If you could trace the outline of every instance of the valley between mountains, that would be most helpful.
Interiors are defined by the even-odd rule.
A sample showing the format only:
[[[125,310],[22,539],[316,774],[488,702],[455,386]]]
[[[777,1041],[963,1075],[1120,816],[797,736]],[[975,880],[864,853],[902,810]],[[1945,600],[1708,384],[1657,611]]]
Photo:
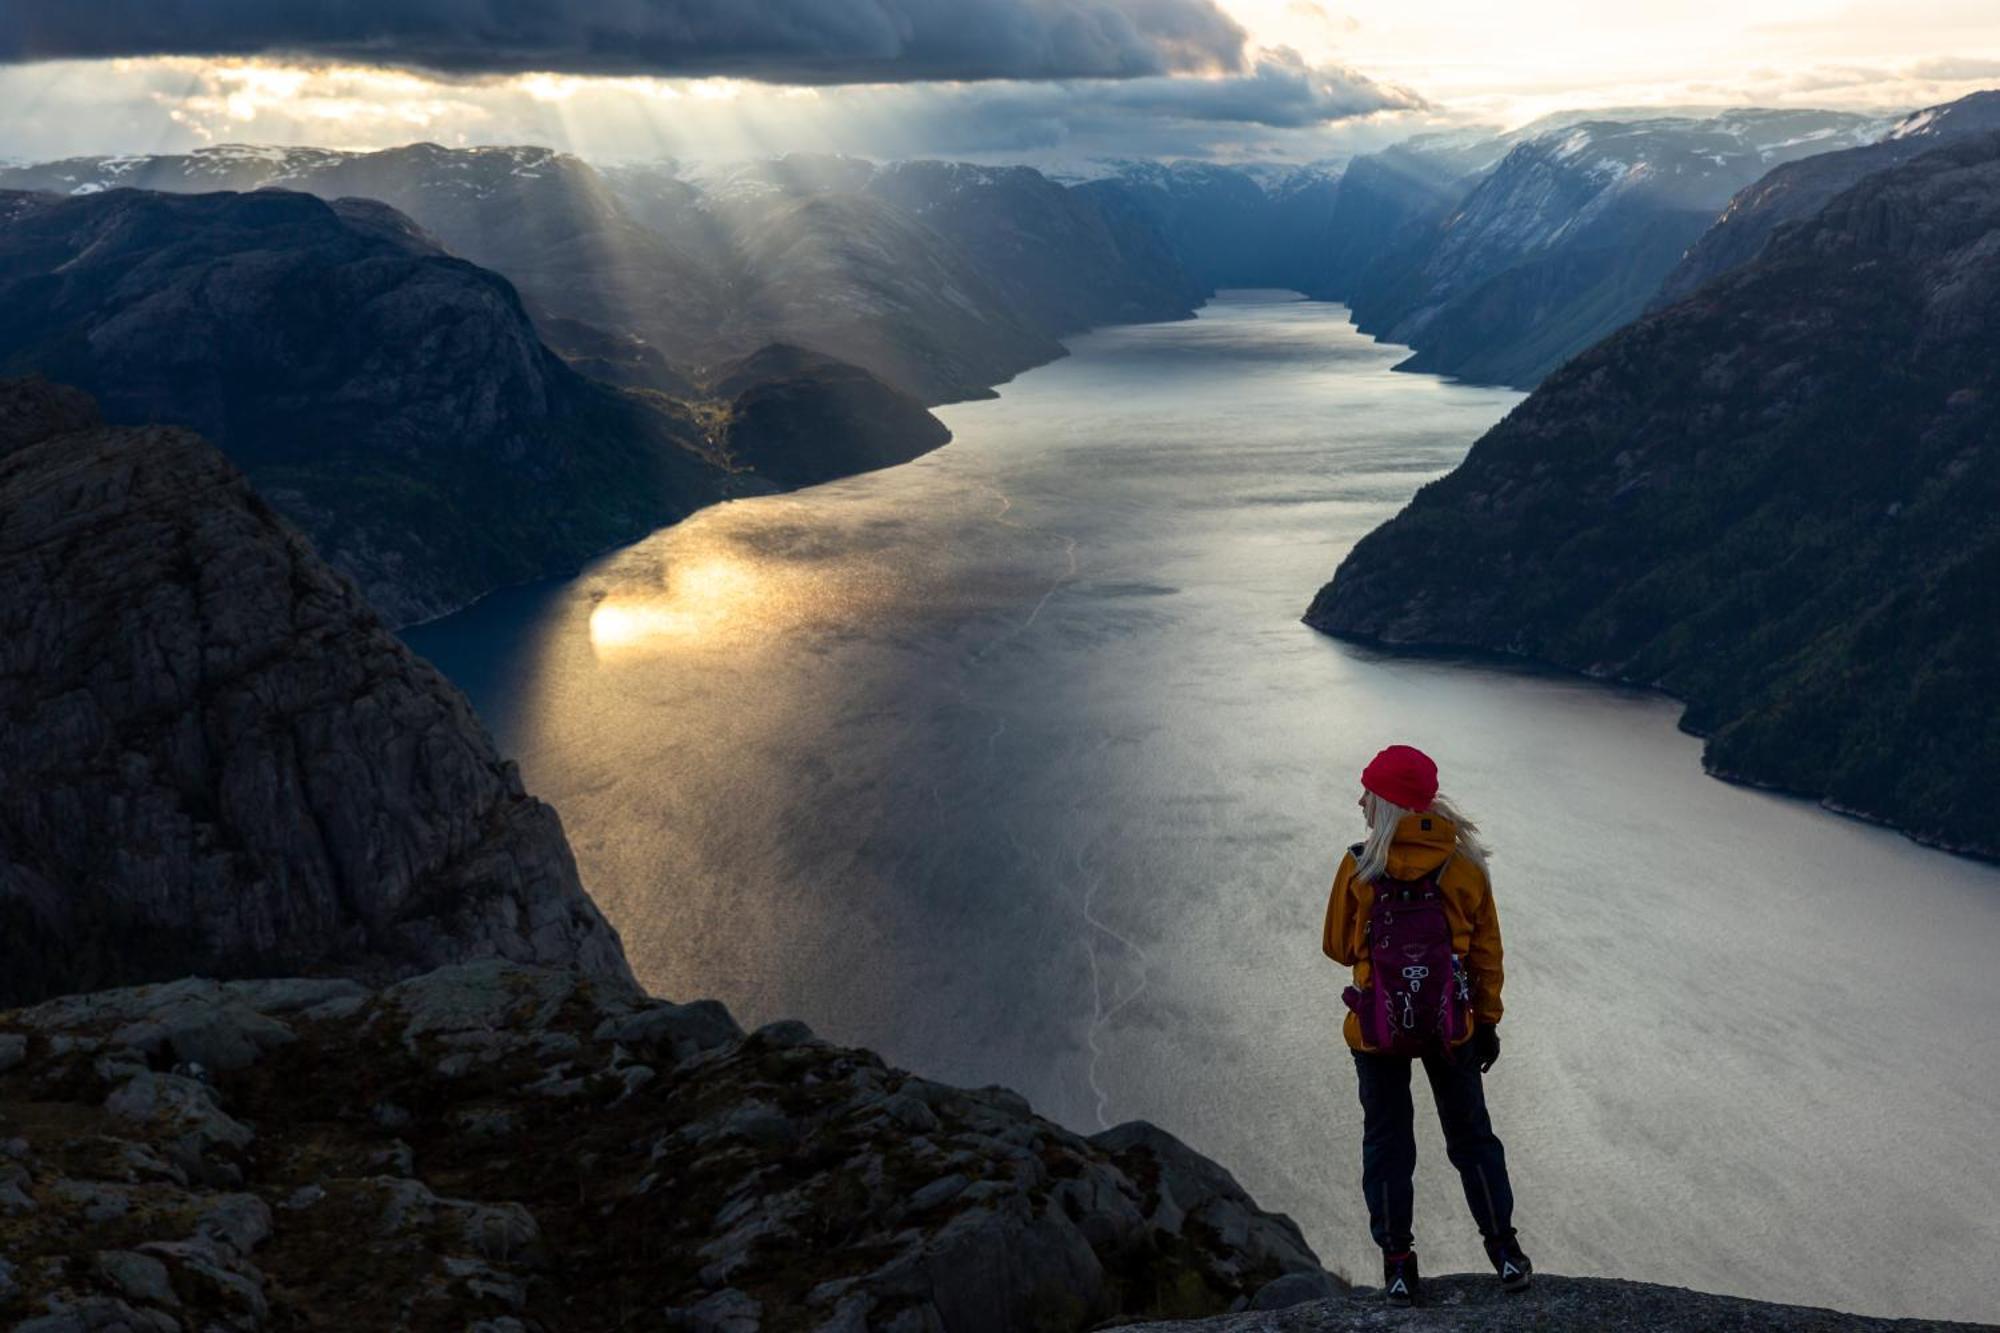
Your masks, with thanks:
[[[933,1080],[786,1014],[742,1022],[716,998],[650,996],[555,807],[536,797],[459,687],[402,636],[492,598],[644,558],[642,543],[792,492],[909,466],[973,490],[946,422],[1098,331],[1128,418],[1173,401],[1140,373],[1145,329],[1188,326],[1193,353],[1338,395],[1337,375],[1287,349],[1284,313],[1227,347],[1194,317],[1220,290],[1256,286],[1341,305],[1410,374],[1527,392],[1470,450],[1359,454],[1359,469],[1242,500],[1230,485],[1325,444],[1341,420],[1242,429],[1284,394],[1211,403],[1193,433],[1263,451],[1199,496],[1167,490],[1208,458],[1160,422],[1103,508],[1162,544],[1159,566],[1100,575],[1076,530],[1033,525],[1107,481],[1081,447],[1064,495],[980,491],[987,527],[1037,535],[1036,596],[996,642],[1032,655],[1031,628],[1102,646],[1169,621],[1187,584],[1170,543],[1232,504],[1276,515],[1231,549],[1248,562],[1307,523],[1394,495],[1401,509],[1308,576],[1286,566],[1285,611],[1225,631],[1248,642],[1416,672],[1435,655],[1487,655],[1675,696],[1716,777],[1803,797],[1969,859],[2000,860],[2000,456],[2000,92],[1899,115],[1761,108],[1570,112],[1504,131],[1432,134],[1324,164],[1102,161],[1085,170],[791,154],[735,162],[594,162],[542,147],[340,149],[244,146],[0,165],[0,1005],[0,1316],[22,1330],[392,1328],[997,1333],[1034,1328],[1948,1328],[1608,1279],[1549,1276],[1519,1301],[1446,1276],[1429,1310],[1393,1313],[1249,1179],[1147,1118],[1064,1126],[1006,1087]],[[1098,1038],[1113,1019],[1170,1026],[1145,970],[1170,942],[1122,929],[1085,850],[1056,875],[1085,885],[1091,1091],[1105,1120]],[[1721,1078],[1751,1049],[1819,1067],[1777,1016],[1708,992],[1686,1000]],[[1981,994],[1951,939],[1909,965],[1937,983],[1883,1007],[1864,1038]],[[792,774],[829,800],[781,804],[791,833],[919,771],[860,776],[831,762]],[[1928,1092],[1940,1117],[1974,1103],[1991,1040],[1977,1022]],[[939,714],[1001,756],[1009,718],[968,689]],[[943,670],[875,713],[828,714],[903,741]],[[776,561],[835,561],[839,534],[790,528],[770,542]],[[1986,1277],[1923,1270],[1937,1308],[1974,1314]],[[890,570],[905,591],[978,564],[974,538],[928,567]],[[1013,570],[971,590],[981,632],[1014,607]],[[1074,671],[1046,692],[1128,698],[1139,684]],[[889,552],[927,515],[864,515],[858,527]],[[1158,717],[1095,737],[1090,764],[1167,726]],[[880,644],[859,622],[817,651],[849,663]],[[1066,919],[1051,910],[1023,978],[1061,952]],[[746,736],[780,709],[752,689],[734,699]],[[1942,920],[1972,910],[1957,878],[1925,900]],[[981,880],[965,859],[924,880],[935,894]],[[1247,814],[1219,842],[1283,844]],[[824,583],[797,598],[815,616],[839,612]],[[854,913],[852,940],[896,925]]]

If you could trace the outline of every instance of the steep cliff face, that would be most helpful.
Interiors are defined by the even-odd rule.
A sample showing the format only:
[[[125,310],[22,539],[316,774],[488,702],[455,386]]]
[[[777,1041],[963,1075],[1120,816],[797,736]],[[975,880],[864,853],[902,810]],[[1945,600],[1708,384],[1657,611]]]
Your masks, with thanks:
[[[2000,130],[2000,92],[1981,92],[1945,105],[1916,112],[1897,123],[1880,142],[1829,152],[1782,165],[1735,194],[1717,220],[1668,274],[1652,303],[1656,308],[1686,297],[1707,282],[1754,259],[1780,226],[1812,217],[1833,198],[1869,175],[1887,169],[1956,139]]]
[[[1555,127],[1518,143],[1459,201],[1376,271],[1353,282],[1348,299],[1363,330],[1416,349],[1406,368],[1529,388],[1566,359],[1641,313],[1665,276],[1735,191],[1782,161],[1855,143],[1873,127],[1863,117],[1829,112],[1740,111],[1703,119],[1595,120]]]
[[[506,280],[441,253],[406,220],[377,202],[329,203],[297,193],[175,195],[119,190],[78,197],[0,193],[0,373],[41,372],[96,393],[112,421],[179,423],[210,436],[394,622],[441,614],[494,587],[547,574],[686,513],[729,485],[689,415],[661,400],[632,398],[581,378],[543,345]]]
[[[348,582],[335,575],[214,448],[178,428],[106,428],[81,393],[20,380],[0,382],[0,729],[0,1002],[195,971],[244,977],[306,971],[383,977],[485,955],[581,967],[613,985],[629,980],[618,941],[584,893],[554,812],[523,792],[512,765],[501,761],[460,693],[398,643]]]
[[[373,992],[342,981],[187,982],[62,999],[0,1018],[0,1319],[28,1328],[602,1330],[636,1326],[715,1333],[817,1328],[856,1333],[1017,1333],[1240,1308],[1281,1278],[1296,1298],[1339,1293],[1288,1219],[1259,1210],[1224,1170],[1143,1121],[1086,1139],[1038,1117],[1010,1091],[945,1087],[820,1040],[795,1021],[744,1034],[720,1005],[653,1002],[558,971],[487,962],[450,967]]]
[[[2000,759],[2000,540],[2000,144],[2000,134],[1953,143],[1860,183],[1805,222],[1777,233],[1757,261],[1617,334],[1564,368],[1476,445],[1459,469],[1421,491],[1404,512],[1360,542],[1312,605],[1308,623],[1337,634],[1397,645],[1489,648],[1666,689],[1691,701],[1684,724],[1710,737],[1705,760],[1715,772],[1813,795],[1946,846],[2000,857],[2000,808],[1990,795]]]

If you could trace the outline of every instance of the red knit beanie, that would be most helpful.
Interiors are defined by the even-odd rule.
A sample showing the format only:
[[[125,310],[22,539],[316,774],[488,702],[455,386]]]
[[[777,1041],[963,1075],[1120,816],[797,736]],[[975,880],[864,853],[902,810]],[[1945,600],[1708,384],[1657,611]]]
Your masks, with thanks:
[[[1361,781],[1364,788],[1381,798],[1407,810],[1421,812],[1429,809],[1438,792],[1438,771],[1435,762],[1421,751],[1407,745],[1392,745],[1379,752],[1363,771]]]

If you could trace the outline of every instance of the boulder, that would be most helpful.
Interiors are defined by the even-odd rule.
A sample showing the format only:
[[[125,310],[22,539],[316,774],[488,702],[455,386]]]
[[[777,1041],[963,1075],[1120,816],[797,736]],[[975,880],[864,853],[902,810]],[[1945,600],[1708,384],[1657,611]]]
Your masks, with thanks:
[[[215,1091],[210,1086],[182,1075],[147,1071],[137,1074],[114,1090],[105,1103],[105,1109],[114,1117],[171,1137],[169,1141],[190,1143],[199,1154],[218,1148],[247,1148],[255,1133],[222,1111]]]
[[[173,1290],[166,1265],[155,1257],[126,1250],[101,1251],[97,1256],[96,1267],[98,1274],[130,1300],[144,1304],[172,1307],[179,1306],[180,1302]]]

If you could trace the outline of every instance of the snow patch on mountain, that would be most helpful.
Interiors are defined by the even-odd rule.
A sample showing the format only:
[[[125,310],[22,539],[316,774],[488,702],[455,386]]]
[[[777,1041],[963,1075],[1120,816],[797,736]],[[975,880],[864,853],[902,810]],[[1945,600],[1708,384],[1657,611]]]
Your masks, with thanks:
[[[1897,124],[1886,137],[1893,140],[1908,138],[1925,132],[1938,121],[1943,108],[1930,108],[1915,113]]]

